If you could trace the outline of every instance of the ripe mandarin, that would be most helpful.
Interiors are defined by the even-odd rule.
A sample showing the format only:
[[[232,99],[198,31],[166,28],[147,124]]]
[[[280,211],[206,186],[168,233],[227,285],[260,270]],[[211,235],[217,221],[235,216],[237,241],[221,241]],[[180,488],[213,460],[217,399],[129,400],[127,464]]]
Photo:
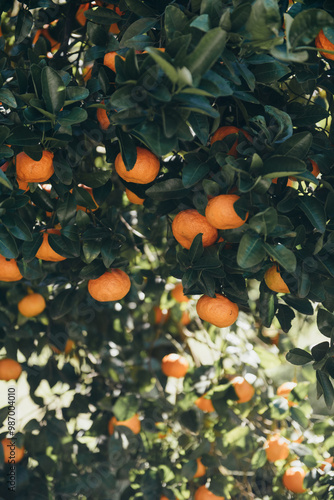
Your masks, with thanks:
[[[99,123],[102,130],[105,130],[109,128],[110,122],[106,109],[102,108],[98,108],[96,112],[97,119]]]
[[[215,243],[218,237],[217,229],[212,226],[208,221],[207,218],[202,215],[195,209],[187,209],[178,213],[175,217],[172,224],[172,230],[174,238],[186,249],[190,249],[192,243],[195,237],[200,233],[202,233],[202,238],[203,246],[207,247]]]
[[[201,396],[195,401],[195,405],[201,410],[205,412],[213,412],[216,410],[215,409],[211,401],[211,399],[205,397],[205,394]]]
[[[52,249],[48,241],[48,234],[54,234],[61,235],[60,230],[55,228],[51,228],[43,232],[43,241],[36,254],[36,257],[42,260],[50,262],[58,262],[62,261],[66,259],[66,257],[62,256]]]
[[[167,376],[172,377],[179,378],[183,378],[186,374],[189,368],[189,364],[187,360],[182,356],[176,353],[172,353],[163,357],[161,365],[162,372]]]
[[[121,153],[118,154],[115,161],[115,167],[116,171],[121,178],[127,182],[131,182],[139,184],[147,184],[153,181],[157,176],[159,172],[160,168],[160,162],[157,156],[145,148],[138,147],[136,148],[137,154],[137,158],[134,166],[131,170],[127,170],[125,165],[123,161]]]
[[[243,403],[247,402],[251,400],[255,393],[255,390],[253,386],[247,382],[244,378],[240,376],[237,376],[233,378],[231,382],[234,388],[236,394],[238,398],[237,402],[239,403]]]
[[[183,287],[182,283],[179,283],[175,285],[171,292],[171,296],[172,296],[174,300],[180,303],[185,302],[189,302],[190,299],[183,293]]]
[[[34,317],[38,315],[45,310],[46,304],[44,297],[40,294],[36,293],[32,293],[27,295],[20,300],[18,304],[18,309],[21,314],[26,317]]]
[[[24,446],[20,448],[15,445],[15,440],[13,440],[9,438],[4,438],[1,442],[3,449],[4,459],[4,463],[7,464],[12,464],[12,460],[14,460],[15,464],[19,462],[23,459],[25,450]]]
[[[24,152],[19,153],[16,157],[16,170],[17,178],[21,181],[34,183],[35,182],[45,182],[53,175],[54,171],[53,160],[54,154],[49,151],[43,151],[42,158],[38,161],[36,161],[31,158]]]
[[[218,128],[216,132],[214,134],[211,139],[211,145],[215,142],[223,139],[229,135],[233,134],[237,134],[241,131],[245,137],[250,141],[252,140],[250,135],[245,131],[236,127],[232,126],[224,126],[219,128]],[[237,157],[238,153],[237,154],[238,139],[238,137],[229,151],[228,154]]]
[[[141,430],[141,424],[137,413],[130,418],[123,421],[118,421],[114,415],[109,421],[108,426],[108,431],[111,436],[114,432],[115,428],[115,426],[123,426],[128,428],[135,434],[139,434]]]
[[[92,279],[88,281],[88,290],[91,296],[96,300],[101,302],[116,301],[120,300],[127,295],[131,286],[131,282],[129,276],[122,270],[115,268],[107,271],[97,279]]]
[[[284,487],[294,493],[302,493],[307,492],[303,485],[303,481],[306,474],[305,470],[301,467],[289,467],[285,472],[282,479]]]
[[[238,305],[232,302],[227,298],[217,293],[215,298],[204,295],[199,299],[196,306],[196,310],[198,315],[201,319],[210,323],[220,328],[231,326],[236,320],[238,316],[239,310]]]
[[[324,31],[320,30],[315,40],[315,44],[317,48],[330,50],[334,50],[334,44],[331,42],[329,40],[325,35]],[[320,51],[320,54],[324,56],[325,58],[329,59],[334,60],[334,54],[332,54]]]
[[[134,204],[141,205],[144,203],[145,199],[143,199],[138,196],[133,192],[126,188],[125,192],[127,197],[130,202]]]
[[[321,466],[320,467],[321,470],[324,470],[327,464],[331,464],[331,467],[333,467],[333,463],[334,457],[332,456],[330,457],[329,457],[323,460],[323,462]]]
[[[209,223],[213,226],[218,229],[232,229],[240,227],[245,223],[248,217],[248,212],[243,220],[236,212],[233,205],[236,201],[240,199],[239,195],[232,194],[222,194],[224,195],[219,195],[210,199],[208,203],[206,208],[205,215]]]
[[[181,321],[181,325],[185,326],[189,324],[191,321],[191,319],[188,311],[184,311],[182,312]]]
[[[297,383],[288,381],[280,385],[277,390],[277,395],[282,397],[288,400],[288,404],[290,407],[295,406],[297,406],[297,403],[289,400],[289,396],[291,392],[297,385]]]
[[[194,500],[225,500],[225,497],[218,496],[214,494],[207,489],[205,485],[202,485],[196,490]]]
[[[266,454],[268,462],[274,462],[278,460],[285,460],[289,455],[289,446],[288,442],[284,437],[279,434],[275,434],[265,441],[264,447]]]
[[[123,59],[124,61],[124,57],[118,55],[117,52],[113,51],[110,52],[105,54],[103,62],[103,64],[109,68],[114,72],[116,73],[115,59],[117,55]]]
[[[0,380],[8,381],[13,379],[16,380],[18,379],[22,372],[22,368],[20,364],[15,360],[8,358],[4,358],[0,360]]]
[[[7,260],[6,258],[1,255],[0,256],[0,281],[8,282],[12,282],[20,280],[23,278],[22,274],[21,274],[16,261],[17,260],[13,259]]]
[[[69,354],[73,349],[75,345],[74,341],[70,339],[67,339],[65,346],[66,347],[62,350],[58,349],[56,346],[52,345],[50,346],[54,353],[55,352],[57,354],[63,353],[65,354]]]
[[[275,264],[265,272],[264,277],[265,282],[268,288],[278,293],[290,293],[290,291],[287,285],[281,276],[280,272],[279,272],[276,264]]]
[[[206,468],[202,463],[200,458],[198,458],[196,459],[197,463],[197,469],[195,475],[194,474],[193,478],[203,477],[206,473]]]

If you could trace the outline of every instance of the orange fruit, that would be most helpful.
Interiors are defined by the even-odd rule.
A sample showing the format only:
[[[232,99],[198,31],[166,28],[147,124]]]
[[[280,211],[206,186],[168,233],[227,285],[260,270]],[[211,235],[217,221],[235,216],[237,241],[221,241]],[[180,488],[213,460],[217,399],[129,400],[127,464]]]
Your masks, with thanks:
[[[201,396],[195,401],[195,405],[201,410],[205,412],[214,412],[215,410],[215,409],[211,401],[212,400],[207,398],[206,399],[205,394]]]
[[[115,428],[115,426],[124,426],[130,429],[135,434],[139,434],[141,430],[141,424],[137,413],[130,418],[126,420],[122,421],[118,421],[114,415],[109,421],[108,426],[108,431],[111,436],[114,432]]]
[[[48,180],[54,173],[53,161],[54,154],[49,151],[43,151],[42,158],[38,161],[36,161],[31,158],[24,152],[19,153],[16,157],[16,171],[17,177],[20,181],[29,182],[44,182]]]
[[[46,304],[44,297],[40,294],[36,293],[32,293],[27,295],[19,301],[18,305],[18,309],[21,314],[26,317],[34,317],[38,315],[44,311]]]
[[[114,72],[116,73],[115,60],[116,56],[118,55],[117,52],[113,51],[110,52],[105,54],[103,62],[103,64],[109,68]],[[121,56],[118,57],[120,57],[124,60],[125,58]]]
[[[146,149],[139,147],[136,148],[137,154],[137,158],[134,166],[132,170],[128,171],[126,168],[122,158],[121,153],[118,154],[115,161],[115,167],[116,171],[121,178],[127,182],[131,182],[139,184],[147,184],[152,182],[157,176],[159,172],[160,168],[160,161],[153,153]]]
[[[288,441],[284,437],[279,434],[275,434],[265,441],[264,447],[266,454],[268,462],[274,462],[278,460],[285,460],[289,455],[289,448]]]
[[[113,23],[110,25],[109,32],[109,33],[116,34],[117,34],[121,31],[120,30],[117,23]],[[118,6],[112,5],[107,5],[107,8],[115,11],[118,15],[122,16],[126,13],[122,11],[121,11]]]
[[[161,496],[160,499],[161,500],[170,500],[165,496]],[[175,500],[178,500],[176,497]]]
[[[303,486],[303,481],[306,474],[305,470],[301,467],[289,467],[285,472],[282,478],[283,484],[287,490],[291,491],[294,493],[303,493],[307,491]]]
[[[78,9],[75,17],[78,23],[82,26],[86,25],[87,19],[84,15],[84,12],[88,10],[90,7],[90,3],[84,3],[86,4],[81,4]]]
[[[218,128],[211,139],[211,145],[215,142],[223,139],[229,135],[237,133],[242,132],[245,137],[250,141],[252,141],[252,139],[250,135],[245,131],[236,127],[232,126],[224,126],[219,128]],[[238,153],[237,154],[238,139],[236,139],[236,140],[228,153],[230,155],[237,157]]]
[[[13,440],[9,438],[4,438],[1,442],[3,449],[4,459],[4,463],[7,464],[11,464],[20,462],[22,460],[24,456],[25,449],[24,447],[20,448],[16,447],[15,440]]]
[[[55,352],[57,354],[63,353],[65,354],[69,354],[73,349],[75,345],[74,341],[70,339],[67,339],[64,350],[62,351],[53,345],[50,346],[54,353]]]
[[[320,30],[315,40],[315,44],[317,48],[330,50],[334,50],[334,44],[328,40],[328,39],[325,35],[323,30]],[[324,56],[325,58],[329,59],[334,60],[334,54],[327,53],[320,51],[320,54]]]
[[[53,250],[50,245],[48,241],[48,235],[51,234],[55,234],[59,235],[60,234],[60,230],[55,228],[51,229],[47,229],[47,230],[43,232],[43,241],[36,254],[36,257],[42,260],[50,262],[58,262],[62,261],[66,259],[66,257],[62,256]]]
[[[93,63],[89,64],[87,64],[82,70],[82,76],[84,81],[88,81],[91,78],[92,74]]]
[[[200,458],[198,458],[196,459],[197,463],[197,469],[195,475],[194,474],[193,478],[203,477],[206,473],[206,468],[202,463]]]
[[[202,238],[203,246],[206,247],[212,245],[218,239],[218,231],[208,222],[207,218],[202,215],[195,209],[187,209],[178,213],[175,217],[172,224],[172,229],[173,235],[180,245],[189,250],[195,237],[200,233],[202,233]]]
[[[201,319],[210,323],[220,328],[231,326],[236,320],[238,316],[239,310],[238,305],[232,302],[227,298],[217,293],[215,298],[204,295],[199,299],[196,306],[196,310],[198,315]]]
[[[141,205],[144,203],[145,199],[143,199],[138,196],[127,188],[126,188],[125,192],[128,199],[131,203]]]
[[[234,388],[236,394],[238,398],[237,402],[239,403],[243,403],[247,402],[251,400],[255,393],[255,390],[253,386],[247,382],[244,378],[240,376],[236,376],[231,381]]]
[[[312,169],[311,173],[316,177],[320,174],[320,170],[318,165],[314,160],[310,159],[311,164],[312,168]]]
[[[105,130],[109,128],[110,122],[106,109],[102,108],[98,108],[96,113],[97,119],[99,123],[102,130]]]
[[[174,300],[180,303],[185,302],[189,302],[190,299],[183,293],[183,287],[182,283],[179,283],[175,285],[171,292],[171,296],[175,299]]]
[[[16,380],[18,379],[22,372],[22,368],[20,364],[15,360],[8,358],[4,358],[0,360],[0,380],[8,381],[13,379]]]
[[[116,301],[120,300],[127,295],[131,286],[130,278],[124,271],[116,268],[107,271],[97,279],[92,279],[88,281],[88,290],[91,296],[96,300],[101,302]]]
[[[22,279],[23,277],[18,267],[17,263],[15,259],[11,259],[7,260],[6,258],[1,255],[0,256],[0,281],[8,282],[12,282],[17,281]]]
[[[264,277],[265,282],[268,288],[278,293],[290,293],[290,291],[287,285],[281,276],[280,272],[279,272],[276,264],[275,264],[265,272]]]
[[[191,319],[188,311],[183,311],[182,314],[180,323],[184,326],[188,325],[191,321]]]
[[[333,461],[334,457],[333,456],[329,457],[323,460],[323,462],[326,462],[321,464],[323,465],[320,466],[321,471],[322,470],[324,470],[326,465],[329,463],[333,468]]]
[[[289,400],[289,396],[291,392],[297,385],[297,383],[293,382],[285,382],[278,387],[277,391],[277,395],[283,397],[288,400],[288,403],[290,407],[295,406],[297,406],[297,403],[294,402]]]
[[[165,314],[159,306],[155,306],[153,307],[155,322],[155,324],[161,324],[165,323],[168,319],[170,315],[170,311],[169,311],[166,313]]]
[[[53,38],[52,37],[49,32],[49,26],[51,25],[44,25],[44,29],[38,29],[35,34],[32,44],[34,46],[39,38],[41,36],[48,40],[50,43],[51,47],[51,51],[53,52],[57,51],[60,47],[61,43],[57,41]],[[50,24],[55,24],[55,22],[54,22]]]
[[[224,195],[219,195],[210,199],[208,203],[206,208],[205,215],[209,223],[214,227],[218,229],[232,229],[240,227],[245,223],[248,217],[248,212],[244,219],[238,216],[233,206],[236,201],[240,199],[239,195],[231,194],[222,194]]]
[[[172,353],[163,357],[161,365],[162,372],[168,377],[183,378],[186,374],[189,368],[189,364],[187,360],[182,356],[176,353]]]
[[[215,495],[207,489],[205,485],[202,485],[196,490],[194,500],[225,500],[225,497],[223,497]]]

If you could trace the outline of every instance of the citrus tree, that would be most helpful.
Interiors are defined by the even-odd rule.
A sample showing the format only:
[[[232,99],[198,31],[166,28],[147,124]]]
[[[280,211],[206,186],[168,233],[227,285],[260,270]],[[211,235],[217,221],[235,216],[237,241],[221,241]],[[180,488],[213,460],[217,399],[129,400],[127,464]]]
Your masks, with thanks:
[[[71,1],[32,0],[25,3],[2,0],[1,5],[0,71],[0,372],[1,395],[0,498],[33,499],[194,500],[311,498],[334,499],[333,453],[334,303],[334,135],[333,131],[334,7],[330,0],[197,0],[172,2],[151,0]]]

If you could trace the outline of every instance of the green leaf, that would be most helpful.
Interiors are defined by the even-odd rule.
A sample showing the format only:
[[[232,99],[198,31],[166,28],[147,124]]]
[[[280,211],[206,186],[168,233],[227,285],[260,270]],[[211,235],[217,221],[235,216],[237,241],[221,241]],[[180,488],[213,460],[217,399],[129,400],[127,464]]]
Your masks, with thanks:
[[[188,257],[190,262],[193,263],[198,260],[200,259],[203,254],[204,250],[202,242],[202,233],[198,233],[200,234],[197,234],[193,241],[189,250],[189,252]]]
[[[250,432],[250,431],[249,427],[245,426],[238,426],[233,429],[225,434],[223,437],[224,445],[227,446],[231,445],[236,446],[238,442],[239,441],[244,440],[244,439]]]
[[[331,409],[332,406],[334,401],[334,389],[332,384],[327,374],[319,370],[316,371],[317,381],[320,386],[322,390],[327,408]]]
[[[15,259],[17,258],[19,254],[17,246],[15,240],[9,233],[5,227],[1,226],[0,227],[0,255],[1,255],[6,258],[11,259]]]
[[[305,158],[309,151],[312,144],[313,138],[311,132],[303,131],[295,134],[291,137],[286,140],[276,149],[275,154],[284,156],[295,157],[301,159]]]
[[[57,119],[60,124],[64,126],[69,126],[80,123],[86,120],[88,116],[87,111],[81,108],[77,107],[70,110],[71,111],[65,110],[61,112],[60,112]]]
[[[15,35],[16,43],[21,43],[30,33],[31,29],[33,25],[33,17],[30,11],[29,10],[21,9],[17,17],[15,29]]]
[[[25,241],[32,241],[32,235],[29,228],[22,218],[14,213],[7,212],[2,218],[2,222],[13,236],[18,239]]]
[[[52,68],[47,66],[42,69],[41,76],[42,94],[46,107],[47,111],[54,114],[60,111],[64,104],[66,96],[66,89],[62,79],[58,72]]]
[[[207,163],[203,163],[203,161],[196,157],[196,155],[189,154],[185,156],[185,165],[182,170],[182,181],[185,188],[189,188],[195,185],[199,181],[203,179],[210,171],[210,165]]]
[[[43,239],[41,233],[36,233],[32,235],[32,241],[25,241],[22,246],[22,249],[23,257],[25,261],[29,261],[33,259],[42,243]]]
[[[296,263],[297,263],[295,254],[292,251],[281,244],[273,245],[269,245],[268,243],[264,243],[264,247],[267,253],[286,270],[291,273],[295,272],[296,267]]]
[[[265,63],[260,65],[256,65],[252,70],[257,82],[265,84],[273,83],[282,78],[289,73],[289,69],[288,65],[285,65],[277,61],[270,63]]]
[[[203,36],[193,52],[186,57],[185,61],[185,65],[190,71],[193,76],[198,82],[202,76],[211,68],[221,55],[225,47],[227,33],[218,27],[211,30]]]
[[[89,93],[90,93],[88,89],[84,87],[74,86],[70,86],[66,87],[66,101],[73,101],[78,101],[86,99],[89,95]],[[66,104],[66,102],[65,101],[65,106]]]
[[[132,135],[140,139],[152,152],[158,156],[163,156],[169,153],[175,149],[177,149],[178,144],[178,140],[175,136],[169,139],[165,135],[162,127],[159,126],[155,123],[146,121],[141,124],[136,126],[132,131]]]
[[[298,197],[298,204],[299,208],[303,211],[311,223],[319,232],[324,233],[326,229],[326,216],[323,205],[316,198],[308,196]]]
[[[62,226],[65,226],[76,214],[77,206],[76,199],[74,195],[70,193],[65,193],[63,200],[58,201],[56,210],[59,221]]]
[[[189,121],[191,127],[203,145],[206,145],[208,140],[209,132],[209,121],[207,117],[201,114],[196,113],[192,112],[190,116],[188,121]]]
[[[128,395],[119,397],[116,402],[113,406],[113,411],[115,416],[118,420],[123,421],[128,419],[134,416],[138,410],[139,406],[139,401],[135,395]]]
[[[200,30],[206,32],[210,30],[210,20],[208,14],[203,14],[199,16],[194,18],[195,19],[191,22],[190,27],[199,29]]]
[[[302,104],[297,102],[295,102],[289,105],[287,110],[291,116],[294,126],[304,127],[315,124],[324,119],[328,118],[329,114],[328,110],[321,106],[317,104],[311,102],[307,105]]]
[[[187,94],[182,92],[174,98],[174,102],[179,106],[179,108],[197,112],[202,113],[211,117],[212,118],[218,118],[219,114],[217,110],[213,108],[207,98],[195,95]]]
[[[9,180],[4,172],[0,169],[0,184],[1,184],[8,188],[12,190],[13,189],[13,185],[12,184]]]
[[[249,226],[255,231],[259,234],[263,234],[266,239],[267,235],[273,231],[277,225],[278,221],[278,216],[276,211],[273,207],[269,207],[262,212],[260,212],[251,218],[248,222]]]
[[[165,14],[165,29],[168,41],[171,42],[175,38],[176,34],[180,35],[184,33],[184,28],[188,23],[188,19],[185,14],[181,10],[181,9],[171,4],[166,7]]]
[[[57,294],[54,298],[50,303],[49,309],[50,315],[53,320],[57,320],[61,318],[67,314],[70,313],[73,308],[76,296],[76,291],[72,289],[66,289]]]
[[[292,136],[293,132],[292,120],[289,114],[279,109],[265,104],[264,108],[266,113],[270,115],[271,121],[277,130],[276,134],[273,140],[273,142],[277,143],[281,143]]]
[[[301,11],[295,16],[289,31],[289,40],[292,50],[299,46],[307,45],[313,41],[321,29],[327,26],[334,26],[334,20],[332,16],[323,9],[310,8]]]
[[[120,127],[116,127],[116,134],[118,138],[121,151],[122,158],[127,170],[131,170],[134,166],[136,162],[137,158],[137,154],[136,145],[133,139],[130,134],[124,132]]]
[[[287,353],[286,357],[287,361],[295,365],[304,365],[314,360],[311,354],[304,350],[299,348],[293,348]]]
[[[306,166],[305,162],[298,158],[293,157],[289,156],[274,155],[264,160],[263,170],[263,174],[262,174],[264,178],[271,178],[292,176],[305,171],[306,170]]]
[[[172,82],[173,83],[177,83],[179,78],[177,70],[175,69],[173,65],[168,62],[163,54],[155,48],[147,47],[147,51],[150,55],[160,67],[166,75]]]
[[[98,6],[98,7],[90,9],[84,12],[84,16],[90,21],[97,24],[106,25],[110,26],[110,24],[120,21],[120,16],[113,10]]]
[[[146,5],[143,1],[139,0],[125,0],[128,7],[130,11],[136,14],[141,17],[146,17],[153,16],[157,13],[152,8]]]
[[[91,279],[96,279],[102,275],[105,271],[106,269],[102,262],[103,261],[95,260],[90,264],[82,268],[79,274],[79,277],[86,280]]]
[[[266,453],[264,448],[259,448],[254,454],[252,458],[251,463],[252,469],[256,470],[261,468],[266,464],[267,460],[267,458]]]
[[[334,315],[324,309],[320,308],[318,311],[317,316],[317,326],[320,332],[325,336],[329,338],[334,338]]]
[[[260,288],[259,311],[261,320],[264,326],[269,328],[270,327],[275,314],[275,305],[274,294],[266,290],[263,284],[261,282]]]
[[[96,241],[90,240],[91,241],[87,241],[83,242],[82,248],[85,262],[89,264],[97,258],[100,253],[100,249],[101,245],[100,241]]]
[[[0,90],[0,101],[8,106],[12,108],[17,108],[17,103],[15,98],[13,94],[10,90],[3,88],[1,89]]]
[[[282,40],[277,36],[281,26],[281,17],[278,4],[276,0],[255,0],[252,5],[252,9],[246,25],[246,29],[250,35],[250,39],[252,40],[252,47],[256,47],[258,49],[267,50],[278,44],[280,44]]]
[[[172,199],[180,199],[187,195],[188,191],[189,190],[185,189],[181,179],[174,178],[170,179],[155,184],[145,191],[146,195],[153,199],[159,200],[160,201]]]
[[[296,421],[299,425],[305,429],[308,428],[309,424],[309,420],[304,413],[299,407],[294,407],[294,406],[290,408],[290,414],[292,419]]]
[[[251,232],[246,232],[242,237],[239,244],[237,256],[237,262],[240,267],[244,269],[253,267],[260,263],[265,257],[266,253],[263,246],[263,240],[257,235]]]
[[[282,298],[287,304],[295,309],[299,312],[304,315],[313,315],[314,312],[312,304],[308,299],[304,298],[300,298],[294,297],[288,294],[287,294],[282,297]]]
[[[286,333],[289,331],[292,325],[292,321],[295,317],[295,313],[294,312],[291,308],[286,305],[282,304],[278,304],[278,310],[276,314],[276,316],[281,326],[282,330]]]
[[[191,409],[189,410],[181,413],[180,417],[180,424],[190,430],[190,431],[195,433],[198,432],[199,427],[199,423],[197,414],[195,410]]]
[[[120,45],[121,48],[130,47],[132,46],[129,43],[132,38],[147,32],[157,24],[158,20],[154,18],[143,18],[139,19],[131,24],[124,33],[121,40]]]
[[[105,241],[104,241],[101,247],[101,254],[103,261],[104,264],[106,268],[109,268],[119,254],[119,246],[115,247],[115,243],[113,241],[107,240]]]

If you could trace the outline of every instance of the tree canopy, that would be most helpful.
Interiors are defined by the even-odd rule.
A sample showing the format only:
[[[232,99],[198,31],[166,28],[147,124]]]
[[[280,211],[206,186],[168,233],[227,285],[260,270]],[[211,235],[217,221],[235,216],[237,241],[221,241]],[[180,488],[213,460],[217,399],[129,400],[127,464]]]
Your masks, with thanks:
[[[177,0],[64,1],[32,0],[25,3],[1,0],[0,65],[0,328],[1,439],[10,438],[10,394],[14,386],[18,408],[15,427],[16,452],[25,447],[15,469],[16,500],[77,498],[107,500],[269,499],[293,498],[334,499],[331,457],[334,453],[332,409],[334,400],[334,176],[333,78],[334,64],[334,5],[330,0]],[[1,499],[13,498],[8,482],[5,444],[0,449]]]

